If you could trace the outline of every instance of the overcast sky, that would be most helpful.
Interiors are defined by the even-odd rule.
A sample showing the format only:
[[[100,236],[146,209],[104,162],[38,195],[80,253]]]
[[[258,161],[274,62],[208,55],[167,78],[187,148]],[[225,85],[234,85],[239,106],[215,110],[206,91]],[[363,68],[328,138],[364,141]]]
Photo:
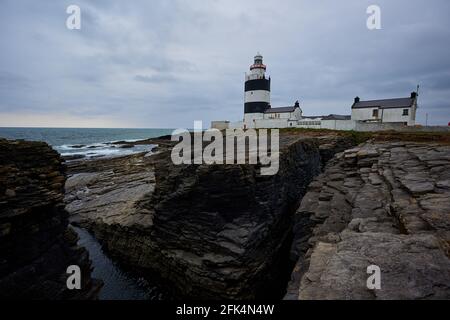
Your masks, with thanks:
[[[167,1],[78,0],[68,1],[44,0],[0,0],[0,126],[111,127],[157,127],[162,128],[193,127],[193,120],[203,120],[206,127],[213,120],[241,120],[243,116],[243,79],[257,51],[261,52],[272,80],[271,101],[274,107],[291,105],[298,99],[305,115],[350,114],[350,107],[356,94],[363,99],[406,97],[420,84],[418,120],[423,123],[428,112],[428,124],[447,124],[450,120],[450,0],[390,0],[254,1],[206,0]],[[81,9],[81,30],[66,29],[66,7],[76,3]],[[381,30],[370,30],[366,28],[367,8],[371,3],[381,7]]]

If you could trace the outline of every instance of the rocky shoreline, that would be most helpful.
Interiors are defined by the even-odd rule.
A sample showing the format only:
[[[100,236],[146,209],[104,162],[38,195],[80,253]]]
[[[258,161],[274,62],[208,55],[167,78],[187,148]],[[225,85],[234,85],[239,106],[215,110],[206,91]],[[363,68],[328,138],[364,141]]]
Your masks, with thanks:
[[[89,270],[89,261],[84,249],[75,246],[76,240],[67,227],[68,215],[72,224],[88,229],[99,240],[109,257],[124,266],[155,281],[175,299],[336,299],[448,299],[450,295],[450,225],[448,200],[450,196],[450,140],[448,135],[421,133],[369,133],[361,134],[308,130],[282,130],[280,134],[280,169],[275,176],[260,176],[256,165],[172,165],[169,152],[174,144],[167,136],[128,144],[158,144],[157,152],[152,155],[145,152],[108,159],[72,160],[62,166],[60,157],[44,143],[12,142],[0,139],[3,154],[20,151],[14,161],[3,156],[0,165],[0,177],[7,187],[1,190],[0,204],[12,214],[1,214],[0,229],[10,252],[21,252],[17,241],[29,232],[21,228],[15,234],[9,231],[13,215],[27,217],[31,225],[47,220],[46,216],[28,214],[24,208],[39,208],[38,212],[50,212],[51,220],[60,219],[49,241]],[[87,277],[86,292],[73,297],[66,292],[55,295],[51,289],[35,287],[48,292],[55,298],[95,298],[101,284]],[[382,290],[369,290],[366,285],[368,265],[379,265],[382,275]],[[22,261],[7,264],[9,269],[0,269],[0,282],[14,286],[7,273],[21,268]],[[26,192],[18,196],[21,186],[18,181],[24,185],[40,185],[39,194],[25,187]],[[47,259],[40,246],[31,257]],[[61,267],[42,277],[61,277]],[[14,272],[25,279],[28,274]],[[44,162],[54,166],[42,168]],[[28,178],[24,180],[16,179],[24,175]]]
[[[80,162],[79,166],[68,165],[71,175],[66,185],[67,210],[72,213],[73,221],[90,229],[102,243],[109,254],[122,263],[156,276],[172,289],[175,296],[201,299],[282,297],[289,274],[288,253],[292,235],[291,231],[293,214],[309,182],[320,172],[323,165],[330,156],[355,144],[351,138],[332,135],[311,138],[287,133],[281,136],[281,158],[279,174],[270,177],[259,176],[255,165],[228,165],[224,166],[192,165],[174,166],[170,160],[170,150],[148,158],[138,155],[108,160],[107,165],[100,161]]]

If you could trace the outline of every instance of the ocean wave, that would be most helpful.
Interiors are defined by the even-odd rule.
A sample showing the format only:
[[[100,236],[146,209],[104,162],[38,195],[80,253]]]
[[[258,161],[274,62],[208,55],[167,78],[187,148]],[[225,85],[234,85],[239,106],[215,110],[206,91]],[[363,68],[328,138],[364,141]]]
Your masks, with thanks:
[[[78,147],[78,144],[75,148],[68,146],[59,146],[55,148],[63,157],[76,157],[88,159],[93,158],[106,158],[129,155],[141,152],[151,153],[153,148],[157,146],[153,144],[145,145],[139,145],[131,147],[123,148],[119,145],[93,144],[82,147]]]
[[[120,140],[110,141],[106,143],[108,144],[112,144],[120,142],[127,142],[129,143],[141,141],[146,139],[142,139],[142,138],[140,139],[128,139]]]

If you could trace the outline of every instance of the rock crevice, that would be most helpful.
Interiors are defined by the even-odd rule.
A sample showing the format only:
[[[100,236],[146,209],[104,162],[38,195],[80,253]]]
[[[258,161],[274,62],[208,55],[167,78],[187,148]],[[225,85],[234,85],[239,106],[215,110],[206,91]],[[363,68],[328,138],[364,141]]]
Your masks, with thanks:
[[[289,274],[289,269],[287,257],[292,235],[292,222],[293,214],[310,181],[321,171],[323,157],[342,151],[352,145],[353,141],[347,137],[331,136],[315,138],[302,137],[298,135],[282,134],[280,138],[280,165],[278,173],[272,176],[261,176],[257,165],[173,165],[170,159],[170,151],[142,160],[145,164],[140,167],[141,173],[147,170],[153,170],[155,184],[146,184],[143,190],[153,193],[140,192],[128,203],[127,210],[117,211],[123,213],[113,217],[89,199],[98,203],[106,199],[94,190],[99,184],[93,184],[85,194],[72,199],[69,193],[68,207],[75,219],[95,233],[111,256],[131,267],[139,268],[147,274],[156,275],[174,289],[175,296],[201,299],[282,297]],[[139,169],[131,158],[120,165],[130,171]],[[125,177],[117,167],[113,172],[112,182]],[[123,220],[125,216],[141,216],[142,220]],[[119,190],[126,182],[122,181],[114,186],[114,190]],[[151,223],[143,223],[146,216],[151,218]],[[82,183],[76,190],[83,190]]]

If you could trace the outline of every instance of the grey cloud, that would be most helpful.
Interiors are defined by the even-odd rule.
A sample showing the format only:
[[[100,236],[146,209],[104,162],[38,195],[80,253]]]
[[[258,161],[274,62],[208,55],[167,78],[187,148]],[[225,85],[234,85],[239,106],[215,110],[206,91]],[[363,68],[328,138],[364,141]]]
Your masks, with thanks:
[[[353,97],[374,98],[408,96],[417,84],[421,85],[419,120],[429,113],[429,123],[446,124],[450,119],[449,103],[450,99],[450,22],[447,18],[450,2],[443,0],[435,0],[432,5],[420,0],[376,1],[382,10],[382,30],[370,31],[366,28],[366,9],[373,1],[357,0],[338,2],[333,0],[315,1],[282,0],[256,1],[204,0],[188,1],[97,1],[77,0],[82,11],[82,30],[72,31],[65,28],[66,8],[72,1],[22,1],[4,0],[0,13],[0,34],[2,41],[0,56],[0,112],[18,113],[42,113],[61,112],[69,115],[102,117],[110,115],[138,126],[173,127],[177,126],[192,127],[192,120],[240,120],[243,112],[243,76],[257,50],[262,52],[272,79],[272,104],[279,107],[300,99],[305,114],[349,113]]]
[[[16,74],[9,72],[1,72],[0,70],[0,88],[4,88],[8,89],[10,88],[14,89],[19,87],[22,88],[26,88],[31,86],[30,81],[24,76]]]
[[[174,81],[177,80],[173,76],[165,74],[157,74],[152,76],[142,75],[137,75],[133,78],[137,81],[140,82],[153,83],[157,83],[170,81]]]

